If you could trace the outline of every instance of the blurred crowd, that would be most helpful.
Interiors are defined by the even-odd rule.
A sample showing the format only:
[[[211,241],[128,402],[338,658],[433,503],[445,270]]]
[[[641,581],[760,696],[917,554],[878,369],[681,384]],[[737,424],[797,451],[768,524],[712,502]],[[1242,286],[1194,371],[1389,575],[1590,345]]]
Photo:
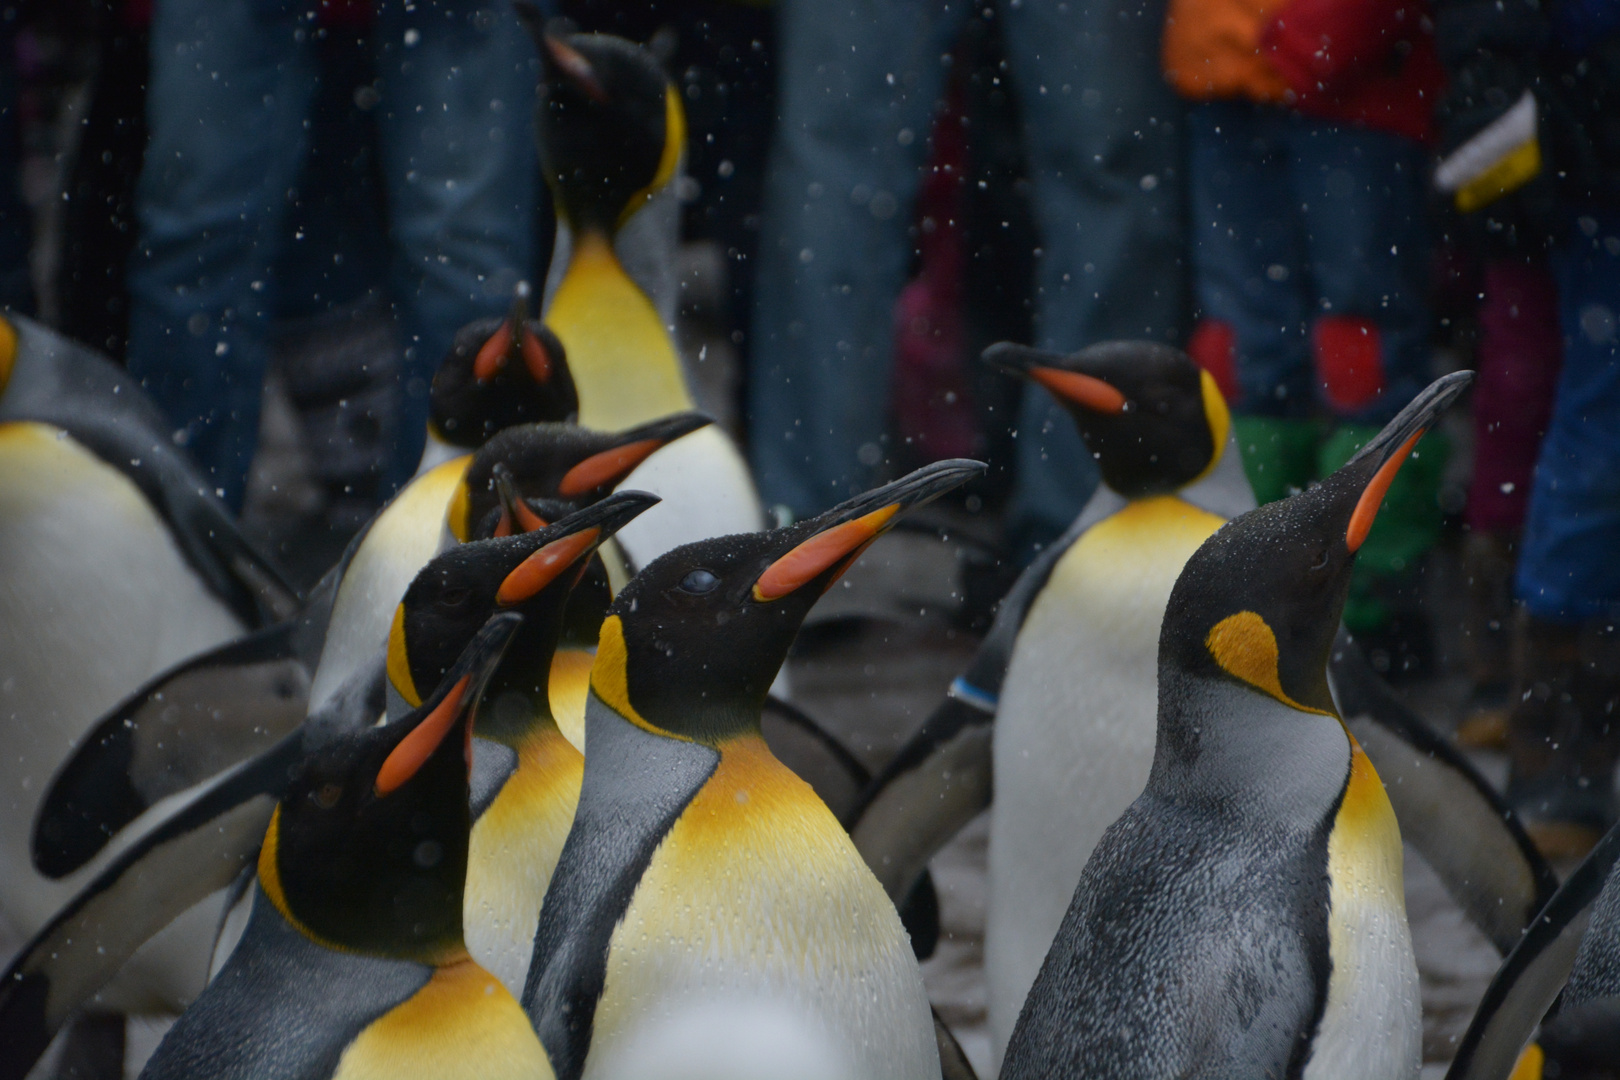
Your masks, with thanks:
[[[1338,468],[1442,368],[1477,368],[1471,427],[1429,433],[1397,480],[1359,560],[1345,622],[1392,680],[1434,673],[1436,623],[1461,624],[1469,688],[1458,737],[1510,751],[1510,800],[1546,836],[1603,829],[1617,817],[1612,783],[1620,741],[1620,0],[642,0],[551,0],[543,15],[654,44],[684,96],[689,142],[678,193],[684,242],[715,254],[714,337],[737,363],[729,393],[761,492],[781,521],[812,514],[924,460],[972,453],[993,463],[962,507],[999,523],[1006,565],[985,572],[999,582],[1068,527],[1098,481],[1075,431],[1040,388],[1025,391],[974,362],[988,343],[1007,338],[1065,351],[1112,338],[1152,338],[1181,346],[1218,380],[1256,496],[1273,501]],[[115,356],[143,381],[228,504],[244,506],[268,373],[295,406],[323,488],[317,516],[340,541],[411,474],[422,452],[429,381],[460,325],[505,311],[518,280],[544,280],[556,231],[530,131],[539,59],[506,0],[16,0],[0,13],[0,300]],[[1461,552],[1461,606],[1437,612],[1428,571],[1440,544]]]

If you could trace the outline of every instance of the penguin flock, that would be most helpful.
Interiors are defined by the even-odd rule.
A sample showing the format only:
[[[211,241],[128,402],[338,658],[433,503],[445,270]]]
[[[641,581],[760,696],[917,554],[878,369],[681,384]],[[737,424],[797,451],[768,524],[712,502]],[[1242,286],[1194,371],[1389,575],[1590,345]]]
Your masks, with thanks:
[[[1620,831],[1560,884],[1488,783],[1375,676],[1339,624],[1351,567],[1396,470],[1472,377],[1440,378],[1319,486],[1256,509],[1214,380],[1169,345],[1110,341],[1067,356],[998,344],[984,361],[1047,389],[1069,410],[1104,480],[1073,526],[1024,572],[941,705],[875,777],[784,693],[781,666],[816,600],[905,516],[981,474],[977,461],[938,461],[811,518],[769,530],[740,452],[694,405],[667,329],[614,250],[624,224],[678,174],[685,134],[681,100],[647,50],[606,35],[556,34],[530,22],[541,52],[540,147],[571,255],[547,309],[522,285],[507,316],[465,327],[435,377],[423,466],[305,597],[244,537],[136,385],[108,361],[21,317],[0,318],[0,919],[19,941],[0,979],[0,1080],[23,1080],[83,1009],[175,1016],[143,1078],[961,1080],[975,1073],[930,1004],[917,963],[927,932],[906,907],[936,852],[981,811],[991,810],[986,969],[994,1066],[1001,1076],[1417,1078],[1422,1008],[1401,879],[1404,837],[1505,959],[1450,1067],[1455,1080],[1601,1075],[1620,1061]]]

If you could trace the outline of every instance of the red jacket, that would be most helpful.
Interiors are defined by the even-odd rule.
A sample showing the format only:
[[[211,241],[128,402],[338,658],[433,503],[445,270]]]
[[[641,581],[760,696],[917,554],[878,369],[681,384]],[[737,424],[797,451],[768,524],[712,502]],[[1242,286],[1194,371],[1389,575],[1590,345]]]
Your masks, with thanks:
[[[1286,104],[1312,116],[1389,131],[1423,142],[1431,137],[1433,108],[1444,85],[1444,72],[1435,49],[1426,0],[1171,0],[1162,44],[1165,75],[1183,96],[1197,101],[1239,97],[1263,103]]]

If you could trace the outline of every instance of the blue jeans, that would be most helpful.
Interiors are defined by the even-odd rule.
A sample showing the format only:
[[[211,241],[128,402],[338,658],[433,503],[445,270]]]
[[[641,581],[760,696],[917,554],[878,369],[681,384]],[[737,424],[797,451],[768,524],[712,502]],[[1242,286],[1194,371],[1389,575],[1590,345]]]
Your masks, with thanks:
[[[785,0],[780,6],[780,118],[768,178],[759,258],[749,400],[751,453],[762,496],[801,515],[817,512],[871,483],[887,456],[893,306],[913,254],[908,236],[931,124],[947,70],[944,61],[970,9],[962,0]],[[1174,337],[1182,315],[1178,102],[1158,74],[1163,0],[1024,0],[994,5],[1020,107],[1041,251],[1037,271],[1037,331],[1042,344],[1066,351],[1113,337]],[[1072,520],[1096,483],[1096,471],[1071,422],[1042,390],[1029,391],[1018,424],[1018,483],[1009,523],[1013,529],[1055,537]]]
[[[299,176],[307,144],[306,121],[316,90],[311,5],[290,0],[160,0],[154,17],[148,113],[151,135],[137,196],[140,241],[130,264],[131,319],[128,366],[142,380],[230,504],[239,507],[256,440],[268,325],[277,283],[270,271],[286,231],[287,193]],[[389,480],[401,483],[414,469],[424,439],[429,382],[459,325],[506,310],[514,281],[535,275],[533,220],[541,189],[531,126],[538,67],[532,44],[508,5],[489,0],[381,0],[371,37],[378,81],[377,126],[390,238],[389,288],[407,348],[402,369],[404,410],[397,425]]]
[[[1552,621],[1573,622],[1591,617],[1620,615],[1620,211],[1581,216],[1572,236],[1553,255],[1564,341],[1564,357],[1552,417],[1536,464],[1517,574],[1516,592],[1533,615]]]
[[[1275,107],[1218,101],[1189,108],[1188,122],[1193,287],[1200,317],[1224,323],[1231,333],[1240,396],[1233,409],[1252,415],[1305,419],[1326,403],[1341,420],[1382,425],[1427,382],[1429,318],[1426,306],[1430,254],[1424,217],[1426,157],[1423,147],[1394,134],[1312,119]],[[1347,409],[1325,402],[1313,342],[1322,319],[1335,316],[1368,321],[1376,330],[1383,391]]]

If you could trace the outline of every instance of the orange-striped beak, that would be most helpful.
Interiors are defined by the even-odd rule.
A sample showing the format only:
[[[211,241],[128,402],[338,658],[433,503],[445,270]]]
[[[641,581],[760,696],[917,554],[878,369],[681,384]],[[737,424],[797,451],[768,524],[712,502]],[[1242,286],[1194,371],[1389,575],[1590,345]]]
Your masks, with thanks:
[[[982,357],[985,362],[1008,374],[1028,379],[1040,385],[1061,401],[1107,415],[1117,415],[1127,410],[1128,400],[1122,392],[1102,379],[1058,366],[1064,358],[1060,354],[1004,342],[987,348]]]
[[[533,598],[572,568],[583,570],[586,557],[625,524],[659,501],[657,497],[644,492],[629,491],[617,493],[585,509],[570,515],[549,528],[562,534],[546,543],[528,556],[506,576],[497,590],[496,599],[499,606],[510,607]]]
[[[876,539],[891,528],[902,512],[922,506],[984,471],[984,463],[963,459],[935,462],[899,480],[848,501],[805,524],[811,528],[811,534],[773,561],[756,580],[751,593],[756,601],[769,602],[789,595],[832,572],[822,589],[833,585]]]
[[[599,488],[612,486],[621,482],[638,466],[659,449],[681,437],[713,422],[711,418],[696,412],[686,412],[638,426],[622,433],[623,441],[614,446],[591,455],[570,468],[557,486],[559,496],[570,499],[577,498]]]

